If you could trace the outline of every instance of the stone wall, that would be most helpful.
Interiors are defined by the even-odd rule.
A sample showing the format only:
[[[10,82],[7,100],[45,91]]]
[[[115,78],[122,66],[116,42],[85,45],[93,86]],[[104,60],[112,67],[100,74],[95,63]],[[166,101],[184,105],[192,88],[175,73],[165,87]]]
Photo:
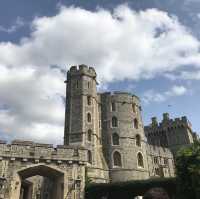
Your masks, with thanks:
[[[175,169],[173,155],[169,148],[161,147],[153,145],[149,145],[148,143],[147,148],[148,163],[149,171],[149,176],[152,177],[174,177],[175,175]]]
[[[102,114],[101,118],[102,124],[102,140],[104,153],[110,172],[110,180],[114,182],[119,181],[124,181],[136,179],[144,179],[148,178],[148,169],[146,151],[146,139],[144,135],[143,124],[141,117],[141,111],[140,102],[138,97],[124,92],[116,92],[112,93],[101,93],[101,110]],[[115,165],[114,160],[114,155],[117,151],[121,156],[121,165]],[[139,167],[137,157],[138,153],[141,153],[143,157],[143,165]],[[115,135],[118,136],[119,141],[116,145],[113,140]],[[136,143],[136,136],[139,136],[140,140],[139,147]],[[117,124],[113,126],[113,118],[117,119]],[[135,119],[137,124],[134,124]]]
[[[87,161],[87,151],[82,148],[62,146],[57,146],[55,149],[52,145],[44,144],[40,144],[31,142],[21,141],[15,141],[10,144],[6,144],[5,142],[1,142],[0,147],[0,177],[6,179],[1,193],[4,199],[19,199],[20,189],[21,185],[23,181],[21,180],[37,175],[48,177],[50,178],[53,177],[58,180],[56,186],[58,186],[57,190],[61,189],[61,186],[63,186],[63,193],[59,192],[61,199],[68,194],[70,199],[70,194],[75,194],[72,192],[77,192],[77,194],[83,194],[85,182],[85,165]],[[78,178],[81,183],[80,187],[77,187],[78,190],[71,190],[72,185]],[[62,174],[63,176],[62,181],[59,176]]]
[[[192,130],[192,128],[191,124],[185,116],[180,118],[170,119],[169,114],[164,112],[163,116],[163,120],[159,123],[157,122],[157,118],[155,117],[152,118],[152,122],[149,126],[145,126],[145,134],[147,138],[149,144],[166,147],[168,147],[173,151],[174,155],[181,147],[186,146],[194,142],[194,139],[196,139],[195,134]]]

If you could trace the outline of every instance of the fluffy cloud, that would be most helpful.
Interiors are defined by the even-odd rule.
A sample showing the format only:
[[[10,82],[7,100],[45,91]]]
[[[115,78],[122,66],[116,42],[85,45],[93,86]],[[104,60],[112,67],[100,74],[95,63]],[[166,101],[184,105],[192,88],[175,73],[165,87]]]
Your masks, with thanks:
[[[172,97],[182,96],[183,95],[187,92],[187,88],[183,87],[185,86],[180,86],[174,85],[170,90],[160,93],[153,90],[149,90],[144,93],[142,99],[145,104],[148,104],[152,102],[163,102],[167,100]]]
[[[174,16],[170,16],[165,12],[153,9],[137,12],[126,6],[119,6],[113,12],[101,9],[93,12],[79,8],[69,7],[61,7],[59,12],[56,16],[50,17],[41,17],[35,18],[31,25],[32,31],[29,38],[22,38],[18,45],[10,42],[0,42],[0,133],[5,137],[20,137],[45,141],[51,141],[60,142],[63,132],[64,104],[63,106],[64,86],[63,82],[65,78],[61,70],[68,69],[71,65],[84,63],[95,67],[97,71],[99,81],[106,83],[127,79],[134,80],[140,80],[144,78],[152,78],[159,74],[166,72],[170,72],[190,64],[197,68],[200,67],[200,55],[199,51],[200,43]],[[173,92],[182,92],[175,89]],[[60,67],[51,67],[56,65]],[[157,98],[163,98],[162,95]]]
[[[184,80],[200,80],[200,70],[195,70],[197,71],[182,71],[177,74],[166,73],[165,76],[166,77],[169,79],[174,81],[179,79]]]

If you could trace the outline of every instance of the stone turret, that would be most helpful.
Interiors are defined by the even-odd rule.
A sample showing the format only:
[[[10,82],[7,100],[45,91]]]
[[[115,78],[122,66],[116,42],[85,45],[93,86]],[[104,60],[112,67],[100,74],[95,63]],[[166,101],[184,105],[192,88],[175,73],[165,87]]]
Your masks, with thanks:
[[[169,113],[163,113],[163,122],[165,122],[169,121],[170,117],[169,119]]]
[[[98,117],[98,104],[96,86],[96,73],[94,69],[85,65],[80,65],[79,67],[75,66],[71,67],[67,74],[66,99],[66,108],[65,123],[64,144],[69,145],[67,144],[72,144],[85,146],[87,142],[86,137],[87,137],[86,133],[89,127],[92,131],[91,138],[95,135],[99,138]]]
[[[152,117],[151,121],[152,120],[151,126],[153,127],[157,127],[158,125],[157,117]]]
[[[140,101],[138,97],[129,93],[121,92],[115,92],[113,93],[102,93],[101,95],[102,115],[101,113],[102,121],[102,133],[103,139],[104,153],[108,165],[110,170],[110,178],[112,182],[121,181],[125,181],[135,179],[143,179],[148,177],[148,171],[146,151],[146,142],[143,127],[143,123],[141,118],[141,114]]]
[[[85,147],[88,151],[88,174],[90,178],[97,182],[106,181],[108,180],[107,169],[102,152],[101,137],[99,111],[99,103],[96,86],[97,84],[96,77],[96,73],[94,68],[83,65],[79,65],[79,67],[73,66],[70,69],[67,74],[66,99],[65,129],[64,138],[64,145],[76,145]]]

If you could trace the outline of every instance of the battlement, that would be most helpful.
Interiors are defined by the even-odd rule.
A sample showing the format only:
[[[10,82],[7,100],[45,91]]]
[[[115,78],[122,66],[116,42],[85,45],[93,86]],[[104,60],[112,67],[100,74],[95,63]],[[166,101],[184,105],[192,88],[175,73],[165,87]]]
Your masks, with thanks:
[[[189,121],[186,116],[185,116],[178,118],[172,119],[170,118],[168,113],[164,113],[163,115],[163,119],[159,124],[157,118],[158,117],[152,117],[152,119],[150,120],[152,120],[150,125],[149,126],[145,126],[145,130],[148,130],[152,128],[156,129],[154,128],[162,129],[164,127],[173,127],[171,128],[175,127],[186,126],[190,128],[192,127],[190,122]]]
[[[59,145],[55,148],[50,144],[35,143],[30,141],[15,140],[10,143],[12,144],[8,144],[4,141],[0,141],[0,159],[9,158],[12,160],[21,159],[22,159],[22,161],[34,160],[38,162],[49,161],[76,161],[83,162],[83,163],[87,161],[86,154],[87,150],[82,147],[78,147],[70,146]]]
[[[133,102],[139,105],[140,103],[140,99],[139,97],[128,92],[116,91],[112,92],[108,92],[100,93],[101,96],[109,97],[116,101],[124,103],[133,103]]]
[[[86,65],[82,64],[78,66],[71,66],[71,67],[67,74],[68,78],[70,76],[85,75],[95,78],[96,78],[96,73],[94,68],[93,67],[89,67]]]

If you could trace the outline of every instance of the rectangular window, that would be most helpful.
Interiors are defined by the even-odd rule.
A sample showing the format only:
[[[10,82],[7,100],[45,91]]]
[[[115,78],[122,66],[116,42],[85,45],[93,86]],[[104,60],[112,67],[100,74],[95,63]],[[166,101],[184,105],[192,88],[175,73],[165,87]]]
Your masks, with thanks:
[[[90,87],[90,82],[88,82],[88,90]]]
[[[158,157],[154,157],[154,163],[157,164],[158,164]]]
[[[87,96],[87,105],[91,105],[92,103],[92,97],[91,96]]]
[[[114,111],[116,111],[116,103],[114,102],[112,102],[111,106],[111,110]]]

